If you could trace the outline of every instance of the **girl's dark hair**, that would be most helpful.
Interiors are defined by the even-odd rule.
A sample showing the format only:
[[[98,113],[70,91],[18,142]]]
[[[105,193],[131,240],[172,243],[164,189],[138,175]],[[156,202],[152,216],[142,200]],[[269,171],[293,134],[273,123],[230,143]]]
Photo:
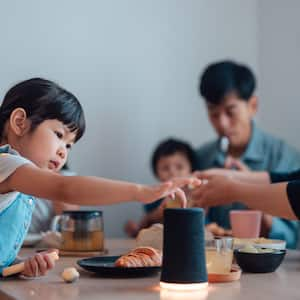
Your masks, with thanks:
[[[172,155],[176,153],[184,154],[190,163],[193,172],[196,168],[196,156],[195,152],[191,146],[187,143],[185,142],[171,138],[161,142],[156,148],[152,156],[151,163],[153,173],[157,176],[157,164],[159,160],[163,157]]]
[[[83,110],[77,98],[72,94],[55,83],[51,81],[40,78],[34,78],[21,82],[11,88],[6,94],[0,108],[0,135],[2,139],[5,123],[9,118],[14,109],[19,108],[23,108],[31,122],[31,131],[32,131],[45,120],[56,119],[60,121],[68,127],[71,132],[76,132],[76,137],[75,142],[79,140],[85,131],[85,120]]]

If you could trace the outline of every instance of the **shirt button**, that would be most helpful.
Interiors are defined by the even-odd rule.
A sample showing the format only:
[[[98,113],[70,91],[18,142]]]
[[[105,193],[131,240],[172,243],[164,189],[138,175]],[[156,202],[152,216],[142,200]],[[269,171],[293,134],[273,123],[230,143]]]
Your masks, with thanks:
[[[14,249],[17,250],[19,245],[19,244],[16,243],[14,246]]]
[[[30,197],[28,200],[28,202],[31,206],[33,202],[33,201]]]

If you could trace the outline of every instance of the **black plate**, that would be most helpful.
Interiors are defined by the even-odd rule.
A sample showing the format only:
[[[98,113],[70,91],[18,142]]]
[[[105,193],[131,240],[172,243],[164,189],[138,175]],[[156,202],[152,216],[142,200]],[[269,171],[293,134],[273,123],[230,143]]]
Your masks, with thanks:
[[[125,278],[130,277],[143,277],[156,275],[160,271],[161,267],[133,267],[131,268],[115,267],[114,262],[121,256],[104,256],[100,257],[95,257],[78,260],[77,263],[79,266],[86,270],[93,272],[102,277],[121,277]]]

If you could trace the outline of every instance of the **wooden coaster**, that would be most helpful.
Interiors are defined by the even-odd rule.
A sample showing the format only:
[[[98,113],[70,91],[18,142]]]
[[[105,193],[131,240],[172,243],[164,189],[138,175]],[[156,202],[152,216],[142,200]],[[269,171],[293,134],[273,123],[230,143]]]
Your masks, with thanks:
[[[211,283],[222,283],[236,281],[240,279],[241,275],[241,269],[237,266],[232,266],[231,272],[228,274],[212,274],[214,273],[208,274],[208,282]]]
[[[59,256],[63,256],[78,257],[87,257],[100,256],[108,254],[108,250],[106,249],[102,250],[104,251],[68,251],[60,250],[59,252]]]

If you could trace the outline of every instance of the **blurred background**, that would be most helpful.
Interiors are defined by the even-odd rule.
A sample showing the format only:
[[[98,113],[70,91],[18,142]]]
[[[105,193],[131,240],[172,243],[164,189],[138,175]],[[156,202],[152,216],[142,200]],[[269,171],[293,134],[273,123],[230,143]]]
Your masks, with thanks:
[[[53,80],[73,92],[82,103],[87,118],[87,130],[85,135],[72,150],[69,161],[71,169],[81,175],[93,175],[145,183],[155,183],[149,162],[153,149],[159,141],[170,136],[185,139],[197,147],[214,137],[214,133],[208,121],[204,104],[198,93],[197,87],[200,74],[206,65],[216,60],[231,59],[245,63],[253,69],[257,77],[260,109],[257,119],[261,127],[278,136],[300,149],[299,124],[298,118],[300,111],[300,58],[300,29],[299,22],[300,0],[155,0],[151,1],[131,0],[91,0],[87,1],[65,0],[54,0],[46,2],[36,0],[16,1],[1,1],[0,8],[0,98],[14,84],[22,80],[38,76]],[[138,219],[142,212],[140,203],[126,204],[104,207],[105,232],[108,237],[119,237],[123,235],[123,224],[128,219]]]

